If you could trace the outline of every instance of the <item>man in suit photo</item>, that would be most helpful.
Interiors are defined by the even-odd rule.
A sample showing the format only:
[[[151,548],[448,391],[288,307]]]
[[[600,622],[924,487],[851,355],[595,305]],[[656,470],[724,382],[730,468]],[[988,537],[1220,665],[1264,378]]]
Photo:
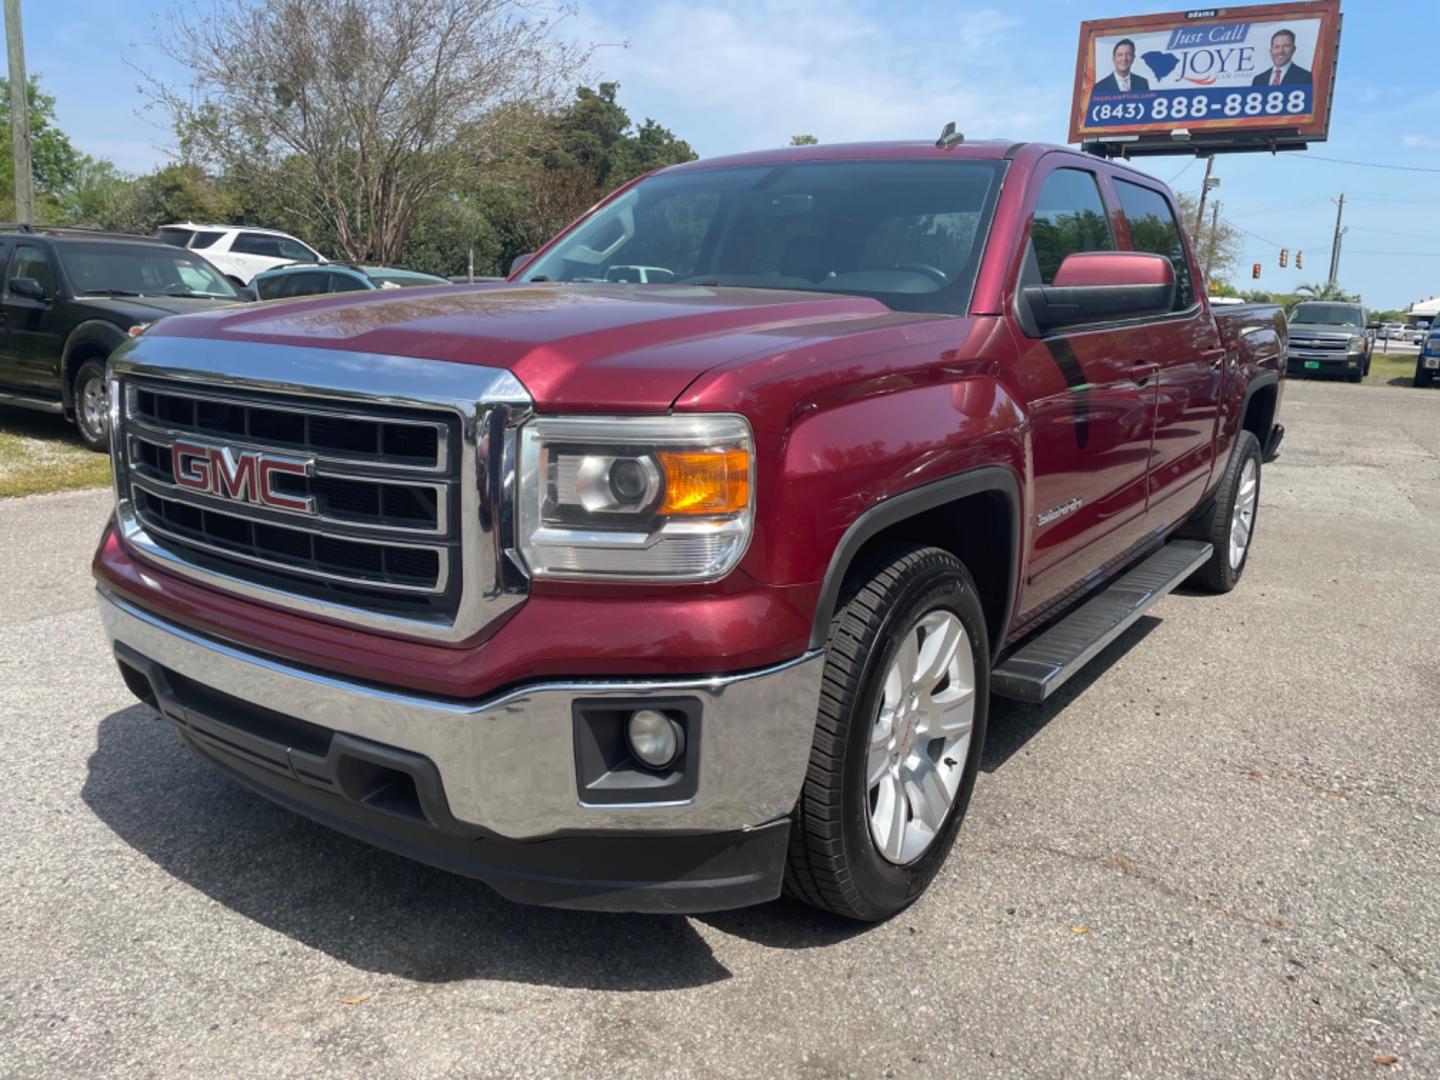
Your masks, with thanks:
[[[1117,42],[1112,51],[1112,61],[1114,72],[1097,82],[1092,93],[1097,95],[1127,93],[1150,90],[1148,80],[1138,75],[1132,74],[1132,66],[1135,59],[1136,51],[1134,42],[1127,38]]]
[[[1288,29],[1282,29],[1272,35],[1269,52],[1273,65],[1271,69],[1257,74],[1252,81],[1252,86],[1276,86],[1313,83],[1311,72],[1292,63],[1296,45],[1295,33]]]

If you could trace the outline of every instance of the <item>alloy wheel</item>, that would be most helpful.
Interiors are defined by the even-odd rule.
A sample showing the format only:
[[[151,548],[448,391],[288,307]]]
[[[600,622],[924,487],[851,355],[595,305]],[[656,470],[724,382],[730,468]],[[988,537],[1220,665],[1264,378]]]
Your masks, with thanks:
[[[888,862],[904,865],[922,856],[938,835],[959,791],[974,723],[976,677],[970,641],[957,615],[940,608],[925,614],[909,626],[886,672],[881,703],[870,734],[866,778],[870,831],[876,848]]]

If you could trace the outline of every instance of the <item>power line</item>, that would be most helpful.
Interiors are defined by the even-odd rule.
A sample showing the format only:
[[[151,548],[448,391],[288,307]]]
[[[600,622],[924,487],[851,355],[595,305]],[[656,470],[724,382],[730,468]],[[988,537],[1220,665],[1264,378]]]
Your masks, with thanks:
[[[1429,234],[1419,234],[1357,226],[1349,226],[1354,231],[1359,231],[1389,236],[1397,236],[1412,239],[1440,240],[1440,236]]]
[[[1199,160],[1198,156],[1190,159],[1184,167],[1171,178],[1167,182],[1167,186],[1171,186],[1192,166]]]
[[[1344,164],[1357,167],[1364,167],[1398,171],[1430,173],[1440,173],[1440,168],[1403,165],[1342,159],[1308,153],[1282,156],[1286,159],[1298,159],[1322,161],[1332,163]]]

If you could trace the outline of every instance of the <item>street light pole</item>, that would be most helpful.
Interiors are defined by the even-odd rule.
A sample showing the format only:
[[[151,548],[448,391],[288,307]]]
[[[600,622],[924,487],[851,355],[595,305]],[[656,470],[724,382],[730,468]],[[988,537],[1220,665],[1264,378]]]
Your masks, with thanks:
[[[11,119],[14,168],[14,196],[16,221],[21,224],[34,224],[34,198],[31,153],[31,136],[28,113],[27,92],[20,0],[4,0],[4,11],[11,99]]]

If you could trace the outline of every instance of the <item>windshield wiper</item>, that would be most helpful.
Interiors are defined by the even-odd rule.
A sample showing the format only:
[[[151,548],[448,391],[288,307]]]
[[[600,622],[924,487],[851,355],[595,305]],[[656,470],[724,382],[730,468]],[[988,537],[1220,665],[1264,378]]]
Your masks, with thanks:
[[[100,295],[114,297],[138,297],[144,294],[136,292],[116,289],[89,289],[87,290],[82,290],[82,295]]]
[[[223,294],[188,291],[179,292],[175,291],[170,291],[153,295],[158,295],[167,297],[184,298],[199,298],[232,299],[239,297]]]

